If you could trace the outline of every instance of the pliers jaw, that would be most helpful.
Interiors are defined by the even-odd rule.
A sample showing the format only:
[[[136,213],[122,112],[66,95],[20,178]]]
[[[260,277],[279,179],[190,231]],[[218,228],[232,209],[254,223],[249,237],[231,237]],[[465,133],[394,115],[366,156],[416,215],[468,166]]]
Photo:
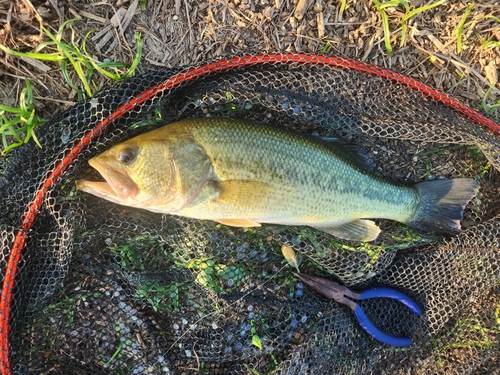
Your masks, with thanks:
[[[353,311],[357,308],[357,303],[345,297],[348,297],[357,300],[360,298],[360,294],[353,292],[347,288],[331,280],[316,276],[304,274],[300,274],[294,273],[295,277],[296,276],[306,284],[311,287],[315,290],[320,294],[339,303],[343,304],[347,306]]]

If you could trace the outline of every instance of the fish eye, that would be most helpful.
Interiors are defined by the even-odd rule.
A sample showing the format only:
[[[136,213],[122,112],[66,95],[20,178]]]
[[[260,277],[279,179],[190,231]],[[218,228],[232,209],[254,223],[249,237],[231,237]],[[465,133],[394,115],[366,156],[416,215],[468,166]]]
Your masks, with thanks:
[[[131,162],[135,159],[136,153],[134,149],[130,148],[125,148],[127,149],[122,150],[119,155],[118,158],[119,161],[123,163],[127,164]]]

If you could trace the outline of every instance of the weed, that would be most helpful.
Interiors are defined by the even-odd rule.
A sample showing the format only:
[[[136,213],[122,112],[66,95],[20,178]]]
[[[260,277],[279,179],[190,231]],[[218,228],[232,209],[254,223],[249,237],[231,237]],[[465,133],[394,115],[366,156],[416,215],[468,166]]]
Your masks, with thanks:
[[[321,50],[320,52],[324,54],[327,53],[328,50],[331,46],[331,41],[329,40],[327,40],[324,46]]]
[[[259,375],[259,372],[256,370],[250,367],[249,365],[245,364],[244,363],[244,367],[248,370],[250,374],[255,375]]]
[[[19,107],[12,107],[0,104],[0,133],[2,137],[2,143],[3,145],[2,154],[6,153],[10,150],[24,143],[26,143],[32,138],[41,149],[40,143],[36,137],[34,130],[45,121],[35,115],[35,109],[33,105],[33,94],[30,81],[26,79],[26,86],[21,92],[19,100]],[[11,141],[12,137],[16,141]]]
[[[152,280],[140,281],[133,298],[145,300],[155,311],[164,311],[172,313],[178,311],[179,307],[180,288],[181,284],[176,282],[165,285],[161,285],[157,280]]]
[[[257,348],[262,349],[262,345],[261,340],[257,333],[257,331],[255,325],[256,325],[254,320],[251,320],[251,329],[250,331],[252,335],[252,344],[257,347]]]
[[[111,357],[107,362],[103,363],[103,367],[106,368],[108,368],[115,359],[121,357],[121,352],[124,346],[124,344],[122,343],[120,343],[117,349]]]
[[[463,47],[462,43],[463,39],[463,29],[467,18],[470,13],[474,7],[474,3],[470,3],[472,4],[469,4],[460,20],[455,29],[454,32],[457,38],[457,53],[460,53]]]
[[[435,339],[431,339],[430,342],[434,347],[438,356],[438,363],[439,367],[444,367],[441,358],[441,353],[447,350],[455,348],[478,348],[484,350],[490,350],[495,348],[495,342],[494,338],[497,337],[500,332],[500,305],[497,305],[495,309],[495,322],[489,327],[482,326],[480,319],[475,318],[463,319],[459,320],[451,329],[442,336]],[[471,336],[475,336],[475,339],[460,339],[466,336]]]
[[[495,102],[496,103],[490,104],[488,103],[488,99],[492,90],[495,86],[493,83],[488,89],[483,97],[481,104],[481,108],[488,116],[494,118],[497,122],[500,118],[500,114],[499,112],[500,106],[500,99]]]
[[[1,44],[0,49],[6,53],[18,57],[25,57],[37,60],[54,62],[60,65],[62,74],[68,86],[78,93],[78,99],[81,100],[85,97],[91,97],[98,88],[93,79],[94,71],[112,80],[119,80],[132,76],[138,65],[142,55],[142,44],[139,34],[136,33],[137,51],[133,61],[126,71],[121,71],[126,67],[125,63],[105,61],[97,61],[86,51],[86,42],[90,33],[86,33],[80,49],[75,39],[75,31],[69,24],[77,19],[66,20],[60,27],[55,35],[45,28],[41,28],[43,32],[50,40],[41,43],[36,47],[34,52],[23,52],[12,50]],[[32,139],[41,147],[34,133],[34,129],[45,122],[35,114],[35,109],[33,105],[33,95],[30,82],[26,79],[26,87],[21,93],[19,100],[19,107],[11,107],[0,104],[0,133],[2,137],[4,153]],[[63,41],[63,33],[67,25],[70,30],[71,34],[69,43]],[[79,79],[76,84],[70,76],[74,75]],[[68,67],[72,67],[71,72]]]
[[[478,35],[481,46],[485,49],[491,49],[496,48],[500,46],[500,41],[496,40],[493,39],[494,35],[492,34],[486,35],[488,36],[483,37],[480,35]],[[491,19],[496,20],[499,24],[500,22],[500,18],[492,15],[488,15],[481,18],[484,19]]]
[[[447,0],[440,0],[435,3],[419,7],[410,11],[410,4],[403,0],[392,0],[381,3],[379,0],[373,0],[375,5],[376,10],[380,13],[382,20],[382,24],[385,44],[387,55],[392,56],[392,47],[390,39],[391,35],[388,13],[384,9],[402,7],[405,9],[405,13],[399,22],[402,29],[400,46],[403,46],[406,41],[407,29],[407,24],[409,20],[418,14],[444,4]]]
[[[342,14],[347,8],[347,0],[341,0],[340,14]]]
[[[221,293],[224,289],[229,291],[239,286],[246,276],[244,268],[237,265],[227,265],[216,263],[210,258],[203,257],[192,260],[186,267],[195,271],[197,275],[195,279],[198,284],[204,287],[208,287],[217,293]]]

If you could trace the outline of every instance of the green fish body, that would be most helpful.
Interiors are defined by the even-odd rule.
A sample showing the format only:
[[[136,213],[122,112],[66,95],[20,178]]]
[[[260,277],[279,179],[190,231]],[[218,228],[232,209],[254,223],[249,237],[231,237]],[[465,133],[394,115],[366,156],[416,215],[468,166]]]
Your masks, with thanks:
[[[123,205],[204,220],[212,220],[228,225],[244,227],[258,226],[262,223],[310,226],[344,239],[370,241],[378,236],[380,229],[369,219],[376,218],[395,220],[423,230],[454,233],[460,230],[460,221],[465,205],[474,196],[477,185],[473,179],[460,179],[428,181],[412,186],[391,182],[378,177],[368,171],[363,160],[354,147],[337,140],[327,140],[245,120],[222,118],[200,118],[180,121],[146,133],[115,146],[89,161],[103,176],[107,182],[78,181],[79,189]]]

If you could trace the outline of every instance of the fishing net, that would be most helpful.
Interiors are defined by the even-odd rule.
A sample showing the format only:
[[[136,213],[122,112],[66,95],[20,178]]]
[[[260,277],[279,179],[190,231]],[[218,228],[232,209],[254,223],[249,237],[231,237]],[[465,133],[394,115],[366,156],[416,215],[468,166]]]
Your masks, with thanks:
[[[500,343],[499,249],[500,231],[500,150],[499,125],[450,97],[408,77],[383,68],[331,56],[283,53],[232,58],[194,67],[156,71],[134,77],[64,111],[36,132],[42,148],[30,143],[7,155],[1,162],[0,199],[0,260],[3,271],[0,307],[0,353],[3,373],[36,374],[235,374],[244,373],[309,374],[408,373],[487,374],[498,371]],[[362,148],[372,159],[375,173],[387,179],[411,183],[428,179],[470,177],[480,182],[479,192],[465,209],[462,233],[451,238],[423,233],[394,222],[376,220],[383,232],[373,244],[343,241],[310,228],[269,225],[247,229],[153,213],[112,204],[74,189],[77,178],[99,179],[86,160],[132,136],[179,119],[204,116],[246,118],[319,136],[339,137]],[[283,244],[292,247],[300,261],[300,272],[326,277],[358,290],[375,285],[391,286],[411,296],[425,312],[417,317],[401,304],[384,298],[360,302],[366,313],[378,328],[395,336],[411,336],[414,344],[408,348],[396,348],[377,342],[362,330],[348,308],[320,295],[299,281],[280,251]]]

